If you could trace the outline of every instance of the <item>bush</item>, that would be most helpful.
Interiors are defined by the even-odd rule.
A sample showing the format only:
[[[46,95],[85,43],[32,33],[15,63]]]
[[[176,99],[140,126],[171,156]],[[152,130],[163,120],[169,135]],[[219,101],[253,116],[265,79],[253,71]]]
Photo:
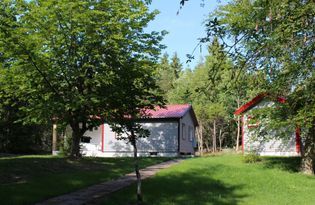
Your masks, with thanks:
[[[246,163],[256,163],[262,161],[262,158],[260,156],[255,153],[250,153],[246,155],[245,154],[243,161]]]

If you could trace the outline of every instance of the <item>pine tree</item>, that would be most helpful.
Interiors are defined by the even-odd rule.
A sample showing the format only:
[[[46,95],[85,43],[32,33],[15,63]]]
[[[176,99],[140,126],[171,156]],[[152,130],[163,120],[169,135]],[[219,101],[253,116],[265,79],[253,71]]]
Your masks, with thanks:
[[[170,67],[173,73],[173,82],[179,78],[180,74],[182,71],[182,63],[181,63],[179,58],[178,57],[177,52],[175,52],[172,57],[171,60]]]

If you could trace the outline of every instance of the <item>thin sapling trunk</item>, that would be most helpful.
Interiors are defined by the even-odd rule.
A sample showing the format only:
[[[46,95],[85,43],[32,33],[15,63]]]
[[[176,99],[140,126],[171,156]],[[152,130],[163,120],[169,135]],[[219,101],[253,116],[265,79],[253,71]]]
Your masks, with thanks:
[[[212,143],[212,147],[213,145],[212,150],[214,152],[216,152],[217,148],[216,147],[216,120],[213,120],[213,132]]]
[[[143,201],[141,187],[141,175],[139,169],[139,163],[137,153],[136,137],[134,131],[131,131],[131,143],[133,147],[134,155],[134,166],[137,179],[137,205],[143,204],[142,203]]]

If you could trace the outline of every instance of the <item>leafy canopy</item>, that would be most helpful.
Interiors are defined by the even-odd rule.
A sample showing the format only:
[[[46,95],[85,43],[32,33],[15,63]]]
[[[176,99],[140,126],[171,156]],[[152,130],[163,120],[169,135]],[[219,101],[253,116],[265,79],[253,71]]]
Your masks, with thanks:
[[[27,1],[3,0],[0,6],[0,67],[1,73],[0,82],[6,85],[5,91],[6,95],[17,95],[27,101],[27,105],[20,108],[29,114],[26,121],[34,121],[38,122],[54,118],[66,123],[77,122],[82,122],[92,126],[96,121],[91,119],[90,115],[99,115],[105,118],[109,117],[109,111],[121,108],[131,98],[144,100],[151,96],[155,84],[151,74],[154,70],[156,58],[162,47],[159,43],[162,38],[162,34],[157,32],[147,33],[142,29],[156,16],[157,11],[149,12],[145,2],[136,0],[122,1],[124,0],[112,1],[107,0],[97,1],[35,0]],[[152,100],[148,99],[147,103],[152,103]],[[10,89],[9,84],[13,84]]]

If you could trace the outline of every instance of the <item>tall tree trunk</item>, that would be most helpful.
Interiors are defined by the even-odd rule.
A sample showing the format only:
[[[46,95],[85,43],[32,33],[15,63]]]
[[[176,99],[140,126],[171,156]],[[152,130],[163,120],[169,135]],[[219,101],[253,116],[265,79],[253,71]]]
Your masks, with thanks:
[[[79,123],[73,123],[72,125],[71,123],[72,133],[72,139],[71,150],[70,157],[74,158],[78,158],[81,157],[80,150],[80,140],[83,135],[83,133],[80,127]]]
[[[52,155],[55,155],[57,150],[57,124],[55,123],[53,124],[52,139]]]
[[[202,137],[203,133],[203,129],[202,124],[201,122],[197,130],[198,146],[198,151],[200,156],[204,155],[203,154],[203,135]]]
[[[139,165],[137,153],[136,137],[134,132],[132,129],[131,134],[131,143],[133,147],[134,155],[134,166],[137,179],[137,205],[143,204],[142,203],[143,199],[142,199],[141,182],[141,175],[139,169]]]
[[[306,137],[305,141],[304,146],[301,153],[302,157],[301,166],[301,171],[306,174],[310,174],[311,175],[315,173],[315,150],[315,119],[313,122],[313,125],[309,130]]]
[[[239,149],[239,142],[241,131],[241,119],[239,115],[237,117],[237,129],[236,144],[236,148],[235,148],[237,152]],[[238,95],[236,102],[237,100],[237,106],[239,109],[240,105],[240,99]]]
[[[210,150],[209,145],[210,141],[211,140],[207,139],[205,144],[206,150],[206,152],[210,152]]]
[[[217,148],[216,147],[216,120],[213,120],[213,129],[212,144],[212,151],[215,152],[216,152]]]
[[[222,129],[220,129],[219,132],[219,151],[223,150],[222,149]]]

